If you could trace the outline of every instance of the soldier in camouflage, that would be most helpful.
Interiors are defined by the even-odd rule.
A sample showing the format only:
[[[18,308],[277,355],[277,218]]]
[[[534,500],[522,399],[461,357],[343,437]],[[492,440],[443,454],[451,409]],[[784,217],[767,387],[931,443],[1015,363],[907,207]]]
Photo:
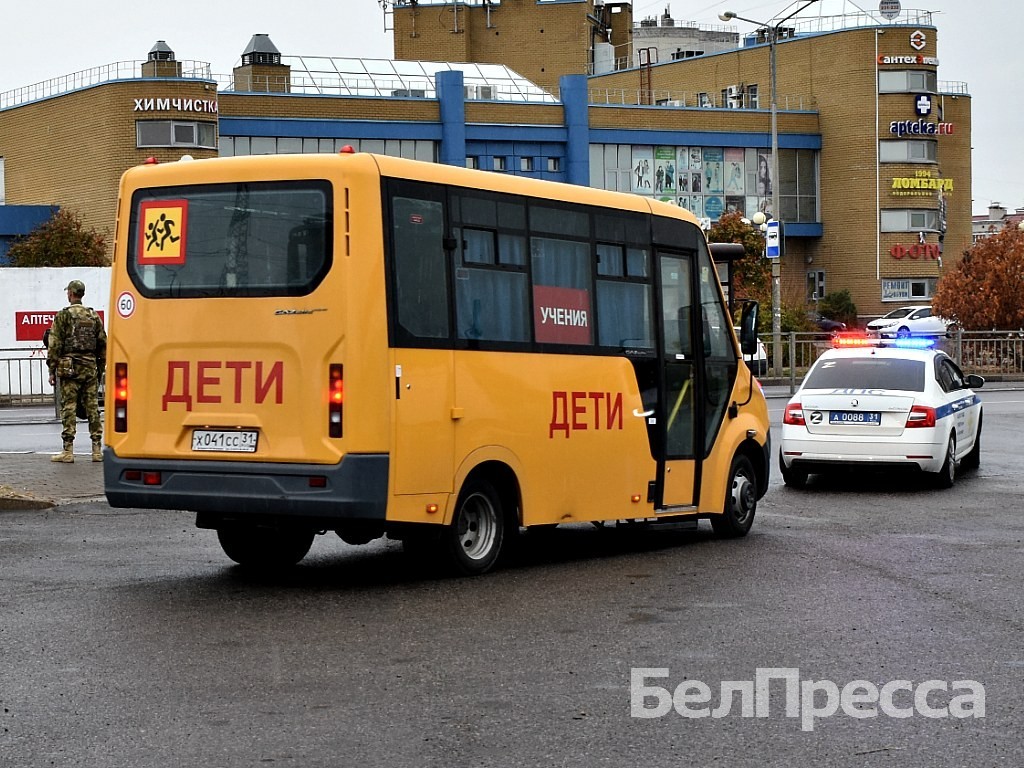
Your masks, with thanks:
[[[56,315],[50,333],[47,356],[50,385],[60,380],[60,392],[63,450],[51,458],[53,462],[74,463],[73,447],[76,430],[76,407],[81,403],[88,419],[92,448],[91,457],[94,462],[102,462],[102,427],[98,404],[98,383],[105,367],[107,337],[101,320],[94,309],[81,305],[86,288],[82,281],[72,280],[66,288],[69,304]]]

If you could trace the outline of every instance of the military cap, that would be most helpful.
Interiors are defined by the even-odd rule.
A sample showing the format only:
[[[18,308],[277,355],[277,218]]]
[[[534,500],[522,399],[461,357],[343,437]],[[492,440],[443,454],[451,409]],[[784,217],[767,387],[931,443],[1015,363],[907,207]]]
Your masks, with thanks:
[[[83,296],[85,292],[85,286],[83,282],[79,280],[71,280],[67,286],[66,290],[78,296]]]

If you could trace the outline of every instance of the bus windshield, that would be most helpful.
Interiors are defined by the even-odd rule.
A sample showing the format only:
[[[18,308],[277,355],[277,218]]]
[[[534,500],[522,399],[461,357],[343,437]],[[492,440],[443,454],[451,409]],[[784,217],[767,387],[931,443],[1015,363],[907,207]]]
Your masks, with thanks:
[[[314,181],[222,184],[138,190],[133,198],[129,237],[128,272],[134,286],[147,298],[227,296],[293,296],[311,293],[330,267],[331,188],[326,182]]]

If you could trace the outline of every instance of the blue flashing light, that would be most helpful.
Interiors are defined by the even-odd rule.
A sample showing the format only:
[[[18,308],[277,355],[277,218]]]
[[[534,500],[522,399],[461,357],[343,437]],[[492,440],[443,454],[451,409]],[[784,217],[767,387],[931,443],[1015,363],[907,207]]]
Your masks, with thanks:
[[[898,338],[891,342],[892,346],[899,348],[916,349],[929,349],[934,347],[937,340],[933,338],[923,337],[908,337],[906,338]]]

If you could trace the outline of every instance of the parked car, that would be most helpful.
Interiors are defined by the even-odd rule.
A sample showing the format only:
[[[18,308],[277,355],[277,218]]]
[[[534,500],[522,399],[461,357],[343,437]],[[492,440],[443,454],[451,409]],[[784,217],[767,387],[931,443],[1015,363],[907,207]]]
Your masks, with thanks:
[[[958,467],[975,468],[979,465],[982,424],[982,402],[973,390],[984,385],[984,379],[976,375],[965,376],[952,359],[943,352],[923,346],[934,342],[922,339],[885,341],[863,338],[857,341],[842,337],[833,343],[841,347],[828,350],[819,357],[784,410],[778,463],[786,486],[804,487],[809,474],[851,467],[923,471],[932,474],[939,487],[952,487]]]
[[[757,342],[757,349],[755,353],[750,355],[744,355],[744,360],[755,376],[765,376],[768,369],[768,363],[766,347],[762,340],[758,337]],[[738,336],[740,332],[739,326],[734,328]]]
[[[925,336],[942,335],[947,332],[949,321],[933,314],[930,306],[926,305],[903,306],[890,312],[881,318],[869,322],[866,327],[868,335],[883,338],[906,338],[912,336]]]
[[[808,312],[808,319],[817,326],[819,330],[830,332],[844,331],[848,328],[845,323],[825,317],[817,312]]]

